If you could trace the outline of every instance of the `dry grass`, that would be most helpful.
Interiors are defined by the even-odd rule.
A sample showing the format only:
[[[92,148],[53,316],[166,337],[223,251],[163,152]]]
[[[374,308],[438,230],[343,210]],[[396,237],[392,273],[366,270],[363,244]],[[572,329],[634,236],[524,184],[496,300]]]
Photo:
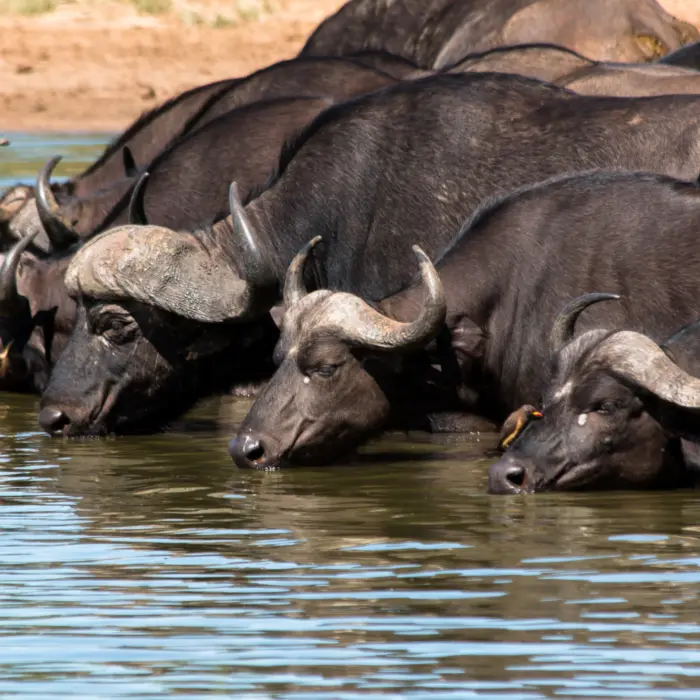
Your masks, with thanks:
[[[0,13],[5,14],[33,15],[45,13],[55,10],[58,5],[60,0],[0,0]]]
[[[274,10],[274,0],[231,0],[224,2],[220,0],[117,0],[122,4],[133,7],[138,14],[159,16],[167,15],[188,25],[206,26],[214,28],[221,28],[234,26],[242,22],[255,21]],[[34,16],[73,8],[89,12],[91,7],[96,9],[111,0],[0,0],[0,15],[13,16]]]

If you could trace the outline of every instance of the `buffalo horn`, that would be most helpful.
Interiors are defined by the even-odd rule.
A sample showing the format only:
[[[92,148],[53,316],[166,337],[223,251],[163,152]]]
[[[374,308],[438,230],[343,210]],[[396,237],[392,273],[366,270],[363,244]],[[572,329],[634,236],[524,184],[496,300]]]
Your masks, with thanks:
[[[642,388],[663,400],[682,408],[700,409],[700,379],[688,374],[670,359],[656,343],[646,336],[632,331],[620,331],[607,338],[598,348],[595,353],[595,359],[617,376]]]
[[[37,230],[19,240],[9,251],[6,256],[0,269],[0,315],[12,314],[16,308],[20,298],[17,288],[16,281],[16,275],[22,254],[39,232],[38,228]]]
[[[312,249],[322,240],[322,236],[316,236],[310,241],[300,250],[292,261],[289,267],[286,275],[283,296],[285,307],[289,308],[306,296],[307,292],[304,283],[304,268],[309,255]]]
[[[442,284],[437,271],[426,254],[419,247],[414,245],[413,251],[419,261],[424,297],[423,307],[417,319],[411,322],[400,322],[385,316],[352,294],[338,293],[333,295],[326,322],[352,343],[372,349],[391,350],[408,350],[422,347],[436,337],[443,325],[446,313],[446,303]]]
[[[36,195],[36,204],[40,220],[54,249],[63,250],[79,240],[79,236],[62,214],[60,206],[56,200],[50,186],[50,179],[53,171],[62,158],[56,155],[43,166],[37,178]]]
[[[259,290],[277,287],[277,274],[259,246],[259,239],[245,211],[239,195],[237,183],[232,181],[229,190],[229,205],[232,224],[241,258],[239,264],[248,285]]]
[[[134,225],[148,225],[148,222],[144,206],[144,196],[145,186],[150,173],[144,172],[139,179],[132,192],[129,204],[129,222]]]
[[[553,325],[550,335],[550,346],[553,356],[557,354],[573,339],[575,327],[577,321],[582,312],[592,305],[607,300],[619,300],[620,296],[616,294],[604,293],[590,293],[578,297],[569,302],[560,313],[557,317]]]

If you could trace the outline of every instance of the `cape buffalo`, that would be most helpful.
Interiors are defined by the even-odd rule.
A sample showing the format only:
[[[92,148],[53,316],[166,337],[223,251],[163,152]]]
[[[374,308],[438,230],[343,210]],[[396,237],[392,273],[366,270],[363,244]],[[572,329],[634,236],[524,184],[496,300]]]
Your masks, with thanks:
[[[490,71],[512,73],[547,81],[574,91],[580,94],[627,97],[672,94],[700,94],[700,72],[686,68],[656,64],[630,64],[593,61],[561,47],[543,44],[532,44],[521,46],[500,48],[479,54],[472,55],[448,69],[452,73]]]
[[[663,343],[635,331],[599,328],[575,335],[576,320],[590,305],[612,297],[606,294],[588,294],[569,303],[555,323],[550,340],[550,349],[554,367],[544,395],[544,409],[540,414],[541,420],[520,431],[504,456],[489,469],[489,490],[493,493],[519,493],[550,490],[633,488],[672,488],[697,484],[700,476],[697,443],[700,438],[700,324],[695,322],[686,326]],[[677,293],[692,294],[692,288],[687,279]]]
[[[383,50],[409,58],[424,68],[443,68],[453,64],[468,54],[500,46],[537,42],[547,42],[560,45],[597,60],[635,62],[652,60],[699,38],[697,30],[690,24],[676,20],[654,0],[463,0],[352,0],[318,26],[301,52],[306,55],[341,55],[364,50]]]
[[[42,202],[34,200],[30,189],[25,187],[11,189],[0,202],[0,211],[7,224],[11,239],[17,239],[37,229],[46,231],[51,240],[53,250],[63,249],[81,238],[87,238],[100,228],[106,214],[129,194],[135,183],[135,176],[145,169],[152,170],[151,163],[156,157],[200,128],[233,110],[259,101],[279,98],[327,96],[340,100],[377,89],[393,82],[392,76],[380,69],[365,65],[363,61],[379,66],[385,64],[400,72],[398,66],[403,65],[403,76],[413,70],[411,64],[383,54],[352,58],[304,57],[278,63],[255,72],[245,78],[221,81],[186,92],[142,117],[105,150],[103,154],[85,173],[70,181],[51,187],[55,200],[51,207],[52,217],[46,214],[46,206],[41,207]]]
[[[169,148],[152,162],[151,171],[131,203],[128,195],[106,216],[101,228],[128,222],[135,205],[140,218],[146,217],[154,224],[166,225],[178,230],[190,229],[203,222],[212,221],[227,210],[228,183],[234,178],[238,181],[244,196],[265,184],[278,159],[281,147],[333,101],[326,98],[295,98],[260,102],[234,110],[211,122]],[[75,320],[75,303],[68,293],[63,278],[77,247],[47,255],[25,253],[21,257],[8,255],[2,280],[5,290],[4,299],[0,297],[0,330],[6,338],[17,338],[6,361],[35,377],[26,376],[22,386],[42,390],[52,364],[62,351]],[[45,177],[39,179],[37,203],[41,206],[52,207],[51,193]],[[26,313],[38,321],[29,340],[23,331],[28,325]],[[29,304],[18,303],[17,296],[25,299]],[[25,247],[23,238],[14,248]],[[22,373],[17,369],[11,373],[15,378]],[[0,387],[8,387],[0,375]],[[60,221],[50,224],[55,227],[62,225]],[[10,386],[18,387],[14,379]]]
[[[636,331],[603,329],[589,330],[575,337],[574,331],[577,318],[589,305],[612,297],[605,294],[589,294],[570,303],[554,324],[550,346],[555,365],[552,378],[546,389],[541,418],[521,430],[504,457],[489,468],[489,490],[493,493],[515,493],[554,490],[676,487],[695,484],[699,476],[697,461],[686,459],[688,452],[697,455],[691,445],[683,445],[683,438],[700,439],[700,379],[687,373],[687,363],[696,374],[700,374],[697,322],[685,333],[672,337],[664,348],[647,336]]]
[[[548,348],[541,338],[567,300],[592,288],[625,294],[622,303],[596,306],[582,326],[642,331],[657,339],[665,338],[679,326],[700,317],[700,258],[695,254],[700,213],[699,185],[654,175],[597,173],[560,178],[518,191],[480,210],[436,265],[445,291],[442,313],[447,320],[441,330],[437,323],[438,281],[432,280],[425,295],[420,287],[408,289],[371,307],[355,295],[321,291],[305,294],[299,276],[305,254],[291,266],[287,280],[282,334],[274,356],[280,368],[258,397],[230,449],[238,465],[260,467],[327,461],[389,424],[411,427],[429,427],[429,412],[460,409],[498,420],[523,403],[539,405],[550,371]],[[622,392],[605,380],[599,388],[583,375],[580,392],[558,382],[543,407],[544,419],[532,422],[513,449],[526,439],[536,456],[548,454],[557,445],[556,468],[544,469],[548,475],[560,475],[580,445],[568,439],[578,428],[577,417],[600,406],[612,414],[604,392],[613,388],[611,402],[619,400]],[[625,416],[639,418],[644,401],[625,389],[630,400],[620,404],[620,420],[629,443],[639,432],[639,421],[624,423]],[[407,341],[408,321],[428,314],[435,321]],[[580,365],[567,360],[561,380]],[[586,404],[565,410],[566,402],[580,400]],[[600,421],[592,417],[586,430],[592,433]],[[561,337],[568,337],[568,324],[559,323]],[[612,442],[595,453],[615,451]],[[592,450],[601,443],[592,438],[587,445]],[[547,432],[549,444],[535,439]],[[533,445],[547,445],[538,453]],[[507,469],[504,478],[514,479]]]
[[[330,98],[312,96],[327,93],[340,99],[377,89],[396,82],[387,74],[343,58],[311,58],[283,62],[258,72],[221,93],[189,128],[189,134],[178,139],[149,164],[149,178],[139,193],[145,215],[152,223],[186,230],[215,219],[217,215],[226,211],[228,186],[231,180],[237,180],[244,198],[264,185],[275,165],[282,145],[291,138],[321,110],[330,105]],[[82,231],[74,227],[66,211],[53,194],[48,180],[58,159],[53,159],[42,170],[37,181],[35,210],[54,239],[70,241],[88,237],[109,227],[127,223],[129,219],[129,203],[134,193],[135,177],[131,178],[127,187],[113,187],[102,195],[78,201]],[[23,257],[19,273],[20,293],[27,295],[33,313],[55,309],[53,315],[41,314],[42,322],[52,322],[53,359],[58,356],[72,327],[76,307],[63,286],[63,274],[76,248],[55,250],[47,257],[36,251]],[[35,361],[29,364],[21,358],[20,343],[14,343],[12,357],[24,367],[41,367],[35,385],[42,388],[51,363],[47,358],[44,329],[38,329],[27,348]],[[299,93],[296,97],[253,101],[257,97],[277,94]],[[371,56],[369,61],[387,58]],[[5,318],[6,327],[11,319]]]
[[[101,156],[79,176],[52,187],[54,194],[65,207],[64,217],[80,230],[90,230],[90,225],[94,223],[91,200],[95,194],[108,188],[113,184],[136,174],[124,170],[124,149],[135,155],[140,164],[145,165],[180,134],[186,129],[187,122],[201,113],[217,95],[233,82],[226,80],[195,88],[175,97],[140,117],[104,150]],[[63,239],[60,229],[55,235],[52,229],[44,232],[42,222],[35,206],[33,189],[22,184],[8,190],[0,199],[0,241],[16,240],[35,231],[39,231],[40,248],[47,252],[50,248],[63,249],[77,241]],[[86,215],[85,210],[89,210],[87,223],[83,226],[80,219]],[[120,198],[118,192],[114,202]]]
[[[483,199],[558,173],[601,167],[629,169],[660,169],[679,177],[694,178],[700,159],[700,98],[685,96],[628,100],[583,97],[525,78],[494,74],[440,75],[399,84],[325,110],[282,155],[277,173],[263,192],[244,207],[249,229],[257,239],[279,287],[293,255],[310,235],[324,235],[324,250],[317,250],[309,279],[315,286],[356,293],[366,299],[381,299],[410,283],[414,267],[407,242],[416,242],[430,255],[436,255]],[[233,310],[214,316],[192,311],[197,298],[208,298],[217,291],[207,272],[198,283],[194,268],[188,279],[187,305],[174,302],[183,290],[166,299],[156,291],[163,275],[177,288],[182,284],[171,277],[170,268],[181,260],[153,262],[153,249],[178,250],[164,241],[182,241],[182,234],[158,228],[152,241],[148,228],[132,234],[128,228],[104,235],[87,251],[74,257],[69,276],[73,292],[86,311],[69,341],[71,350],[60,357],[42,400],[42,425],[51,432],[58,427],[71,434],[141,429],[146,424],[131,419],[127,397],[150,410],[149,428],[163,421],[163,410],[187,409],[189,403],[178,404],[176,388],[185,372],[193,383],[198,369],[196,363],[153,365],[149,359],[158,349],[150,342],[160,325],[172,326],[177,316],[197,323],[203,338],[212,333],[217,341],[204,365],[238,366],[237,344],[248,343],[253,323],[235,327]],[[119,384],[110,381],[112,363],[101,325],[87,324],[107,306],[127,318],[135,332],[124,345]],[[236,235],[229,217],[197,235],[191,246],[215,249],[234,245]],[[99,260],[115,260],[126,236],[134,248],[129,267],[120,266],[114,277]],[[244,290],[245,268],[239,262],[226,272]],[[169,347],[170,354],[185,358],[189,352],[185,339]],[[153,310],[145,321],[141,310],[137,321],[131,309],[145,305]],[[106,410],[95,411],[108,390],[112,396]],[[236,259],[235,247],[227,259]]]

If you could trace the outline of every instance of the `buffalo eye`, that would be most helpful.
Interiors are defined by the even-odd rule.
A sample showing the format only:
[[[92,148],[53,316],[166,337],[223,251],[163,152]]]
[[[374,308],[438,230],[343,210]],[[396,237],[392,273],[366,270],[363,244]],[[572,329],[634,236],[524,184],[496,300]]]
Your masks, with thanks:
[[[596,406],[595,411],[600,414],[608,415],[613,413],[620,408],[619,402],[615,401],[604,401]]]
[[[329,378],[333,376],[338,368],[338,364],[327,364],[316,367],[310,370],[309,373],[323,378]]]
[[[96,324],[96,333],[102,336],[109,341],[116,344],[122,344],[127,342],[133,338],[136,330],[136,322],[130,317],[126,317],[110,314],[101,317]]]

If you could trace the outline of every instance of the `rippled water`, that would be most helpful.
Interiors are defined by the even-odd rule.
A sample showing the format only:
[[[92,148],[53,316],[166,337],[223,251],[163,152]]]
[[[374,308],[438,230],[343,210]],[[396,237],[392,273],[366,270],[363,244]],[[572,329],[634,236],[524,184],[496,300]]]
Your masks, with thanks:
[[[700,698],[700,497],[695,493],[543,495],[508,498],[486,496],[486,470],[495,438],[392,436],[367,448],[354,466],[269,473],[237,471],[225,454],[226,442],[248,405],[228,398],[211,400],[166,434],[148,437],[77,441],[53,440],[37,432],[34,397],[0,396],[0,697],[160,698],[164,696],[320,699],[370,698],[608,698]],[[56,138],[49,148],[37,148],[39,162],[61,145]]]

